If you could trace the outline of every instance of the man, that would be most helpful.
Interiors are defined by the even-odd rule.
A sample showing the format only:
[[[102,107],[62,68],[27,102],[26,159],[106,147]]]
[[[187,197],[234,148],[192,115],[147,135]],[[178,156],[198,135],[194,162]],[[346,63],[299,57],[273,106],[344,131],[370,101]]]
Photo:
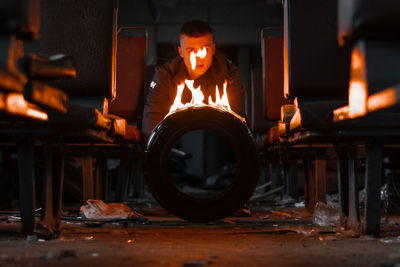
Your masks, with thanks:
[[[177,93],[177,85],[184,83],[185,80],[194,80],[194,88],[200,86],[205,98],[204,103],[207,103],[209,95],[215,102],[215,89],[217,84],[221,96],[223,92],[223,83],[227,80],[227,91],[231,109],[238,114],[242,114],[243,104],[243,90],[238,70],[236,66],[217,52],[213,40],[213,31],[209,25],[205,22],[197,20],[192,20],[182,25],[180,32],[180,44],[178,47],[179,57],[174,58],[169,62],[155,69],[155,73],[151,82],[144,110],[143,131],[144,139],[146,140],[156,125],[168,114],[170,107],[173,103]],[[185,88],[182,95],[182,103],[184,104],[191,101],[192,96],[191,91]],[[206,53],[202,53],[205,49]]]

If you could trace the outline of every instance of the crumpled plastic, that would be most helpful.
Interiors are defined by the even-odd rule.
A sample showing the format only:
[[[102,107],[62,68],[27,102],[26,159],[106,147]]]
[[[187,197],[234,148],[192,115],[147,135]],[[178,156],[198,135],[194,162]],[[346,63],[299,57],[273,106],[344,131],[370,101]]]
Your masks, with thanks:
[[[331,227],[337,227],[341,225],[341,215],[339,210],[337,207],[329,206],[325,204],[322,202],[317,202],[315,206],[312,221],[315,224],[320,226]]]
[[[104,219],[127,218],[135,218],[144,217],[138,213],[133,211],[126,205],[122,203],[104,203],[102,200],[88,199],[86,205],[82,205],[80,209],[81,214],[82,214],[88,219]]]

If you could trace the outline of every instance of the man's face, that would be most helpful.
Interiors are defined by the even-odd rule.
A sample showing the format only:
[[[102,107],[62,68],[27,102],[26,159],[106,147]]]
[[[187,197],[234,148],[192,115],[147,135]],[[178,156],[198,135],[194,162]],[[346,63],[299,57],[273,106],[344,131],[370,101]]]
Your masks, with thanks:
[[[178,48],[180,56],[183,58],[186,67],[192,79],[196,79],[203,74],[208,70],[212,63],[213,56],[215,53],[215,45],[213,42],[211,34],[207,34],[202,36],[196,37],[191,37],[184,35],[180,35],[180,45]],[[204,48],[205,46],[207,53],[204,58],[196,55],[196,65],[194,69],[192,68],[192,64],[190,59],[192,51],[195,55],[200,50]]]

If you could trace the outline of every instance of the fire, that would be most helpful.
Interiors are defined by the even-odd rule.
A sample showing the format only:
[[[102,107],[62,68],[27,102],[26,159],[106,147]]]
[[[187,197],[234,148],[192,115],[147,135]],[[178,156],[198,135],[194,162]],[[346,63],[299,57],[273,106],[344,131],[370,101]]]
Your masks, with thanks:
[[[213,107],[222,109],[227,111],[232,112],[231,108],[230,107],[226,89],[227,87],[227,83],[228,82],[224,81],[223,88],[223,95],[221,99],[218,88],[218,86],[216,86],[216,100],[217,101],[213,102],[211,96],[209,96],[208,102],[210,106],[214,106]]]
[[[193,71],[196,67],[196,57],[205,58],[206,54],[207,56],[207,51],[205,46],[204,45],[202,49],[198,49],[197,53],[194,53],[193,50],[190,54],[190,58],[192,69]]]
[[[204,95],[201,90],[201,85],[194,89],[194,80],[185,80],[184,83],[177,85],[177,94],[175,98],[174,103],[171,105],[169,113],[165,116],[167,116],[177,111],[191,107],[205,107],[207,106],[232,113],[234,115],[242,121],[245,122],[245,119],[240,116],[231,110],[228,97],[227,90],[227,81],[224,81],[223,88],[223,94],[221,98],[219,91],[218,86],[216,86],[216,91],[215,102],[210,95],[208,99],[208,104],[204,103]],[[190,102],[183,104],[181,99],[185,84],[192,94],[192,98]]]
[[[205,104],[204,101],[205,97],[201,90],[201,85],[194,89],[194,80],[186,80],[177,86],[177,93],[174,102],[171,106],[169,112],[166,116],[167,116],[177,111],[191,107],[203,107],[207,106],[215,108],[221,110],[226,111],[231,113],[245,123],[245,119],[240,116],[231,110],[228,98],[227,89],[227,81],[225,80],[223,84],[223,94],[221,98],[217,84],[216,89],[215,102],[210,95],[208,99],[208,104]],[[196,57],[203,58],[207,55],[207,51],[204,45],[202,49],[198,49],[197,53],[191,52],[190,55],[191,66],[193,70],[196,68]],[[191,102],[184,104],[182,102],[182,95],[185,85],[191,91],[192,97]]]
[[[203,105],[204,96],[200,88],[200,86],[196,88],[194,88],[193,83],[194,85],[194,80],[185,80],[185,83],[191,92],[192,94],[192,98],[190,104],[191,105],[195,106],[199,106]]]

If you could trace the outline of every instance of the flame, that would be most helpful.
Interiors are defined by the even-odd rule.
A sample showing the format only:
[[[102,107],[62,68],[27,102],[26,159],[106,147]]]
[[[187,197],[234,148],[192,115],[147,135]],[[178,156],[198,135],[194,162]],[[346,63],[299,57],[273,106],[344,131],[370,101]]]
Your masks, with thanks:
[[[181,102],[182,93],[185,86],[185,84],[181,84],[177,86],[177,95],[172,106],[171,105],[169,113],[171,113],[179,109],[185,108],[184,107],[184,106]]]
[[[185,80],[185,83],[191,92],[192,94],[192,98],[190,104],[195,106],[199,106],[204,105],[203,100],[204,100],[204,96],[200,88],[200,86],[196,88],[193,87],[194,83],[194,80]]]
[[[206,54],[207,56],[207,51],[205,46],[204,45],[202,49],[198,49],[197,53],[194,53],[193,50],[190,54],[190,60],[192,69],[193,71],[196,67],[196,57],[205,58]]]
[[[349,94],[349,116],[350,118],[354,118],[365,115],[367,112],[367,99],[368,95],[366,86],[364,82],[358,81],[350,81]]]
[[[216,100],[217,101],[213,102],[211,96],[209,96],[208,102],[210,106],[221,109],[231,112],[231,108],[230,107],[226,89],[227,87],[227,81],[224,81],[223,88],[223,95],[221,98],[220,96],[218,88],[218,86],[216,86]]]
[[[185,80],[184,83],[177,85],[177,94],[172,105],[171,104],[170,110],[166,117],[171,114],[177,111],[191,107],[204,107],[208,106],[217,109],[229,112],[231,113],[245,123],[245,119],[240,116],[233,111],[231,109],[229,102],[227,91],[227,82],[225,79],[223,86],[223,94],[221,98],[217,85],[216,90],[215,102],[212,99],[210,95],[208,99],[208,104],[204,104],[204,95],[201,90],[201,85],[194,89],[194,80]],[[185,86],[185,84],[192,94],[192,98],[191,101],[185,104],[182,103],[182,94]]]

